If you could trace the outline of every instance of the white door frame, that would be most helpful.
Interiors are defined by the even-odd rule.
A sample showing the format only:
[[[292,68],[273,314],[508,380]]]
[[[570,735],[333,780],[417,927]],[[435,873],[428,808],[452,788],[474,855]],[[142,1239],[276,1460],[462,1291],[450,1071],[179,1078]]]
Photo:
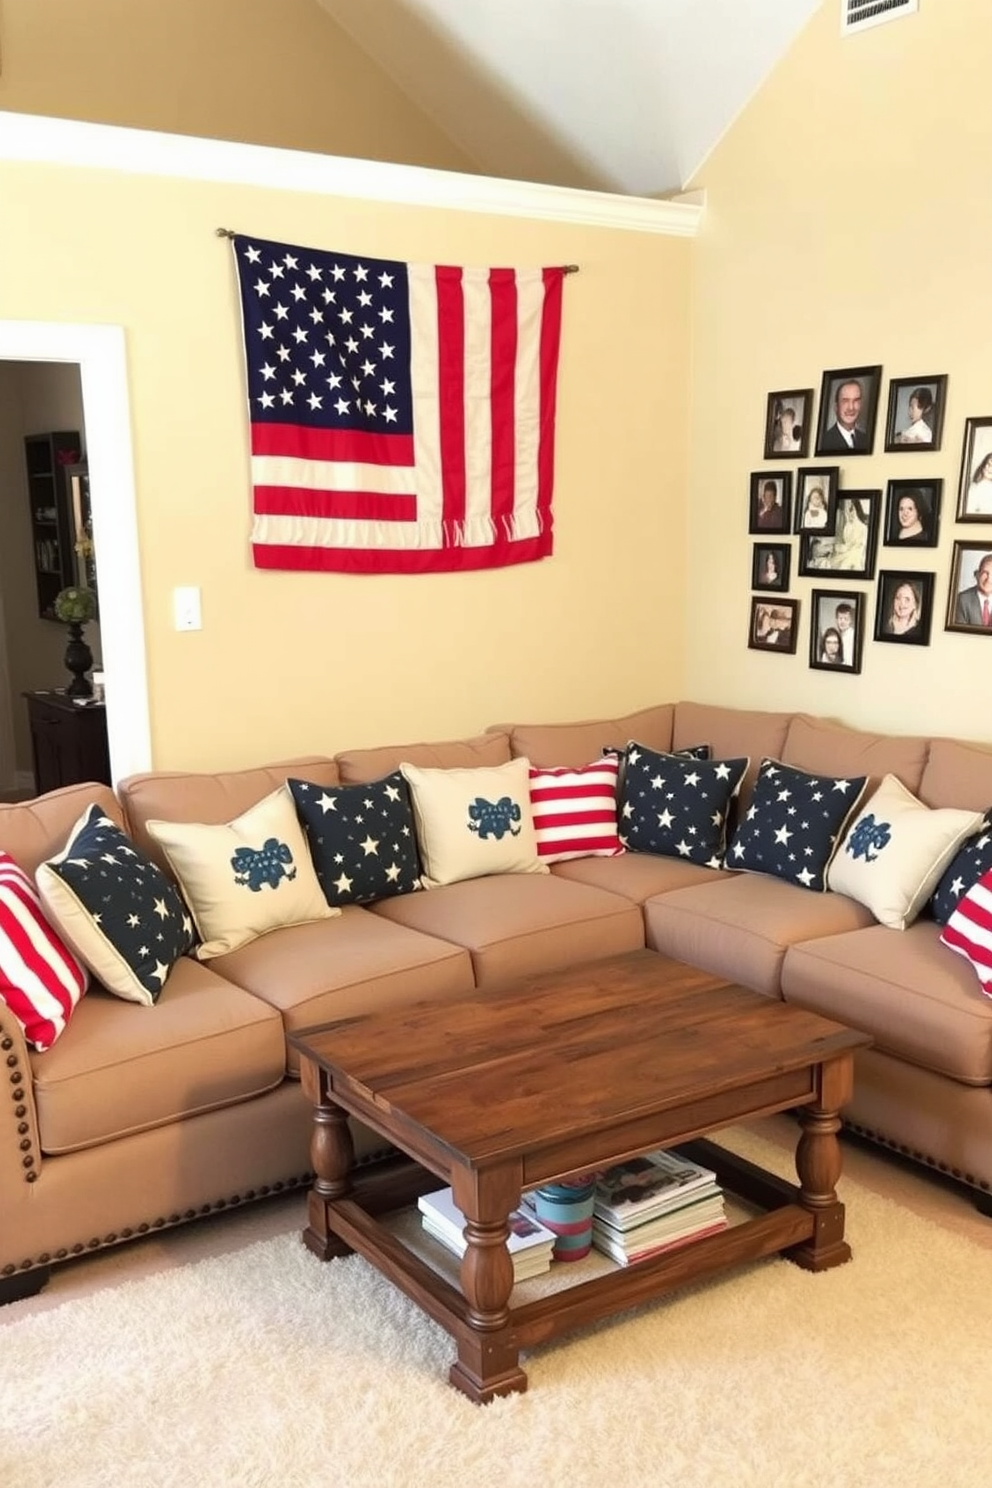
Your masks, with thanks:
[[[90,487],[93,533],[98,565],[102,654],[106,681],[108,731],[112,780],[151,768],[150,726],[139,553],[124,334],[121,326],[0,320],[0,359],[79,363]]]

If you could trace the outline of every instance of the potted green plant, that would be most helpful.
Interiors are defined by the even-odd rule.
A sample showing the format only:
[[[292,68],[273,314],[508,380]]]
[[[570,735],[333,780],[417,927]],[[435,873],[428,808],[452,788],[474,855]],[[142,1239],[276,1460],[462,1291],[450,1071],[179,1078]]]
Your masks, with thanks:
[[[92,696],[92,685],[84,674],[93,665],[93,655],[83,636],[83,625],[96,615],[97,603],[95,592],[87,586],[69,586],[59,591],[54,600],[53,607],[56,617],[68,626],[70,636],[64,659],[66,667],[72,674],[72,680],[66,689],[67,695],[74,698],[88,698]]]

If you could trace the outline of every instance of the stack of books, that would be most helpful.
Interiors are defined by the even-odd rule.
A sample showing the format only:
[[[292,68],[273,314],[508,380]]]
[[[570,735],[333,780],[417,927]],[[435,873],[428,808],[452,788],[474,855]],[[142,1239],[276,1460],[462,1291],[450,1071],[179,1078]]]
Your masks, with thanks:
[[[621,1265],[644,1259],[728,1227],[723,1194],[717,1183],[715,1173],[674,1151],[660,1150],[630,1159],[598,1174],[593,1219],[593,1246]]]
[[[513,1265],[514,1283],[550,1270],[555,1234],[539,1222],[533,1214],[523,1209],[517,1209],[510,1215],[507,1248]],[[466,1244],[463,1232],[465,1222],[463,1214],[455,1205],[451,1187],[419,1197],[418,1205],[424,1230],[459,1257],[465,1256]]]

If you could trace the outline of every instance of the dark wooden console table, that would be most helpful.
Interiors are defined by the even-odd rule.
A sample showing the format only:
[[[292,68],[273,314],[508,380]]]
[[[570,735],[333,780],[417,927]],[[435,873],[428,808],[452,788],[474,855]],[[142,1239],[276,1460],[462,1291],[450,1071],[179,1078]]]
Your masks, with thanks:
[[[61,691],[26,691],[31,737],[36,791],[40,794],[63,786],[91,781],[112,785],[109,755],[105,704],[88,702],[82,707]]]

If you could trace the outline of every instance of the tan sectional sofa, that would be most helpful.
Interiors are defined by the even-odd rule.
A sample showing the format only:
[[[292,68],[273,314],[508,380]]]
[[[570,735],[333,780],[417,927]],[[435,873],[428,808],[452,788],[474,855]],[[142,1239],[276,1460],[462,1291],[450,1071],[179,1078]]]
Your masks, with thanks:
[[[344,909],[339,917],[277,929],[206,964],[183,956],[154,1007],[138,1006],[91,986],[61,1038],[45,1054],[30,1051],[15,1020],[0,1000],[0,1301],[35,1290],[59,1260],[308,1182],[310,1117],[286,1033],[369,1009],[447,997],[511,977],[588,961],[643,946],[851,1023],[873,1035],[874,1045],[858,1057],[854,1099],[844,1115],[854,1129],[969,1183],[982,1203],[992,1190],[992,1002],[980,994],[971,966],[939,944],[939,927],[923,917],[903,933],[881,927],[861,904],[839,893],[813,893],[762,874],[720,871],[668,857],[629,853],[556,863],[549,874],[501,874]],[[405,763],[444,768],[498,765],[521,755],[542,766],[578,766],[631,739],[661,751],[708,742],[715,758],[749,755],[743,805],[764,756],[826,773],[895,774],[927,804],[983,810],[992,803],[992,749],[955,740],[875,736],[805,715],[751,711],[681,702],[581,724],[502,725],[470,740],[347,751],[229,773],[152,772],[120,782],[116,794],[98,785],[70,787],[22,805],[0,806],[0,845],[30,873],[60,848],[79,815],[94,801],[164,868],[168,864],[146,824],[152,819],[223,824],[295,776],[326,786],[370,782]],[[355,1131],[361,1159],[378,1155],[368,1132]]]

